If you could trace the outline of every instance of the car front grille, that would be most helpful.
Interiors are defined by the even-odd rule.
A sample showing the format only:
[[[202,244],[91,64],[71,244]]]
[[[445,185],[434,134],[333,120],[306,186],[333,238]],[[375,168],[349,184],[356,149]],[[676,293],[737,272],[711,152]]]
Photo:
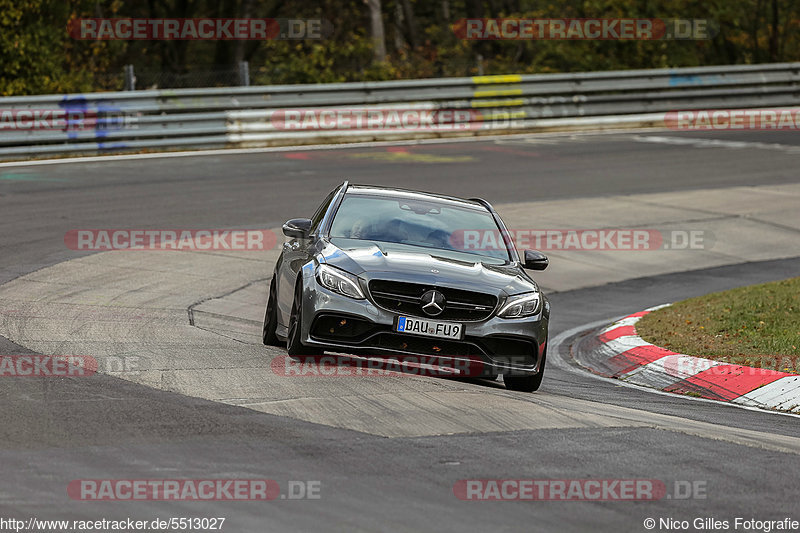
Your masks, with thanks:
[[[421,354],[445,357],[473,356],[478,357],[482,354],[482,349],[470,342],[444,340],[385,332],[377,335],[371,340],[378,348],[392,351]]]
[[[377,305],[389,311],[399,313],[438,320],[479,321],[488,318],[493,312],[497,304],[497,297],[489,294],[437,286],[385,280],[372,280],[369,284],[370,294]],[[444,311],[435,317],[428,316],[422,309],[421,299],[423,294],[431,289],[435,289],[443,294],[446,300]]]

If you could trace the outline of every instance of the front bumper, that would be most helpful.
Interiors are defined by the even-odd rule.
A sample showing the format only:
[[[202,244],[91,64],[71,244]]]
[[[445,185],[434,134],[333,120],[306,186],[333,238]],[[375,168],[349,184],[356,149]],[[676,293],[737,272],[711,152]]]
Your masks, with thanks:
[[[420,356],[436,358],[442,366],[455,367],[470,376],[493,376],[498,374],[531,375],[539,372],[546,347],[548,320],[543,313],[545,304],[537,315],[520,319],[505,319],[494,316],[479,322],[461,322],[465,328],[465,338],[461,341],[432,338],[392,331],[397,314],[378,307],[369,297],[364,301],[347,298],[320,286],[314,276],[304,278],[302,340],[303,344],[329,350],[366,356],[405,358]]]

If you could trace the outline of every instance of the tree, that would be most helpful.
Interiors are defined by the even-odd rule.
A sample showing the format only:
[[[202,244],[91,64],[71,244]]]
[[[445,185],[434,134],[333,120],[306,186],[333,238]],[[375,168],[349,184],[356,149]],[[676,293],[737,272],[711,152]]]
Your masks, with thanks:
[[[385,36],[382,13],[381,0],[363,0],[369,9],[371,34],[373,45],[373,63],[383,63],[386,59],[386,51]]]

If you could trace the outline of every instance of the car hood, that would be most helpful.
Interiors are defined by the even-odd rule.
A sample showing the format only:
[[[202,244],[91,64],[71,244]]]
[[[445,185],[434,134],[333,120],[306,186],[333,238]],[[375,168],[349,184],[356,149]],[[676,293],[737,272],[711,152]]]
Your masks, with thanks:
[[[329,242],[321,252],[321,261],[357,275],[367,280],[383,279],[463,289],[499,295],[503,292],[508,295],[537,290],[536,284],[519,265],[514,263],[494,264],[482,261],[480,257],[461,253],[449,254],[445,251],[431,250],[415,246],[375,243],[337,239],[336,244]]]

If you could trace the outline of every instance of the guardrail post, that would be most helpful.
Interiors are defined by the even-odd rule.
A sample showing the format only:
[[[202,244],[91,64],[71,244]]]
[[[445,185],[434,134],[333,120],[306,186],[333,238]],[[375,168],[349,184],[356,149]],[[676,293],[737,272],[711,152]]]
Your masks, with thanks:
[[[246,61],[239,61],[239,68],[238,72],[239,76],[239,86],[250,86],[249,73],[249,63]]]
[[[124,65],[124,91],[134,91],[135,87],[136,77],[135,78],[134,68],[132,64]]]

